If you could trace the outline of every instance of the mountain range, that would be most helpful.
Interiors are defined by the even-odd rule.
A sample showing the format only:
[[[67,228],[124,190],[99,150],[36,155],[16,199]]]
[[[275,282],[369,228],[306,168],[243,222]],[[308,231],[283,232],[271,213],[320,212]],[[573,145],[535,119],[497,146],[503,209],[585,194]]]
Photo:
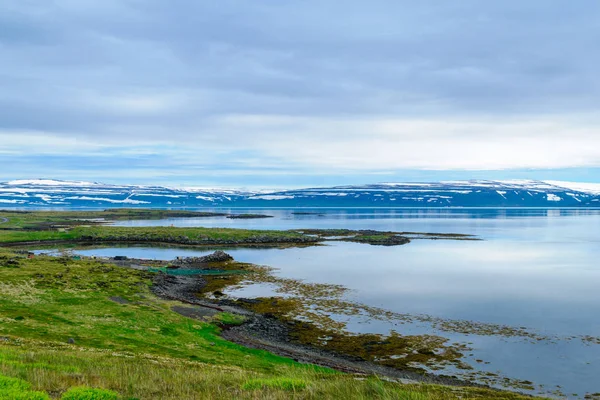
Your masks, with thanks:
[[[600,184],[523,180],[500,181],[482,180],[434,182],[430,183],[389,183],[268,191],[254,191],[202,188],[172,188],[157,186],[118,185],[89,182],[37,179],[33,180],[18,180],[0,183],[0,208],[97,208],[120,207],[190,208],[239,207],[600,207]]]

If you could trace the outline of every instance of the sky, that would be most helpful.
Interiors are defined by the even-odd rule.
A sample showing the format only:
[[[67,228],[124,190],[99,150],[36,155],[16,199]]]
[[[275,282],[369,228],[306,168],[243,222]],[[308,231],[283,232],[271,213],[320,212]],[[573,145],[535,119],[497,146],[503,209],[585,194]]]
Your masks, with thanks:
[[[490,1],[318,0],[288,1],[258,0],[2,0],[0,8],[0,180],[43,178],[88,180],[112,183],[257,187],[289,187],[403,181],[432,181],[454,179],[545,179],[600,182],[600,50],[600,1],[518,0]]]

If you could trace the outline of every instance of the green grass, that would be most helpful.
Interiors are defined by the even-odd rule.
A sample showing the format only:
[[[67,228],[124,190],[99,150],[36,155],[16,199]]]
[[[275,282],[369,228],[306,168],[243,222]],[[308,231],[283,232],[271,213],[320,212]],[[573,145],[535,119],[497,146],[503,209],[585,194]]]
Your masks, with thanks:
[[[252,367],[261,370],[271,370],[274,363],[291,364],[290,360],[278,357],[262,351],[247,349],[224,340],[219,335],[219,328],[215,325],[188,319],[170,310],[171,302],[162,302],[149,292],[150,276],[143,273],[84,260],[76,261],[51,257],[38,257],[31,260],[22,260],[22,268],[1,268],[2,279],[0,286],[0,335],[11,335],[26,338],[65,342],[72,338],[78,345],[128,351],[133,353],[144,352],[178,357],[210,363]],[[119,296],[129,300],[131,304],[118,304],[110,300],[110,296]]]
[[[0,217],[8,218],[8,222],[0,224],[3,229],[7,228],[16,229],[48,229],[54,225],[67,226],[86,224],[87,225],[99,223],[90,221],[95,219],[116,220],[131,220],[148,219],[152,220],[170,218],[226,216],[230,214],[224,213],[202,212],[179,210],[141,209],[114,208],[100,211],[22,211],[0,210]]]
[[[361,377],[345,374],[334,374],[313,368],[298,368],[292,365],[281,365],[272,373],[257,372],[249,368],[218,366],[175,358],[143,354],[132,355],[116,352],[45,342],[24,340],[17,343],[0,343],[0,375],[19,377],[19,381],[29,382],[20,393],[45,392],[55,399],[65,399],[65,394],[79,387],[94,388],[97,393],[109,391],[117,394],[119,399],[162,399],[166,400],[193,399],[341,399],[413,399],[417,400],[484,399],[501,399],[524,400],[528,398],[514,394],[481,389],[455,388],[433,385],[402,385],[381,380],[375,377]],[[49,367],[55,365],[66,367],[61,370]],[[14,361],[7,365],[6,360]],[[44,400],[49,397],[37,397]]]
[[[266,243],[280,241],[315,240],[297,232],[210,228],[139,227],[118,227],[99,224],[100,219],[105,221],[166,218],[171,217],[183,217],[229,215],[224,213],[209,213],[173,210],[111,209],[112,210],[79,212],[75,211],[61,212],[48,212],[44,211],[28,212],[0,211],[0,217],[9,220],[0,225],[0,243],[13,243],[35,241],[126,241],[203,244],[247,242]]]
[[[280,377],[282,378],[260,379],[253,379],[246,381],[241,389],[248,390],[273,389],[285,391],[290,391],[294,392],[304,390],[308,385],[305,380],[288,378],[286,377]]]
[[[0,230],[0,243],[16,243],[46,241],[101,242],[125,242],[187,244],[192,245],[237,244],[265,244],[315,242],[313,238],[295,232],[250,230],[218,228],[185,228],[163,227],[146,227],[80,226],[64,230]]]

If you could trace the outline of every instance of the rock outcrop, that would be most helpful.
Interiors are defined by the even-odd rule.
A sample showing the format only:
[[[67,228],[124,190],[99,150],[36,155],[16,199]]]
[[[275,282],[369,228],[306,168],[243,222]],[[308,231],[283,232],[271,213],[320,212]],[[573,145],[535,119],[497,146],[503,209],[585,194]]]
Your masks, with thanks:
[[[192,257],[180,258],[174,261],[170,264],[183,268],[192,268],[205,267],[207,263],[225,262],[235,260],[232,256],[220,250],[206,256],[198,257]]]

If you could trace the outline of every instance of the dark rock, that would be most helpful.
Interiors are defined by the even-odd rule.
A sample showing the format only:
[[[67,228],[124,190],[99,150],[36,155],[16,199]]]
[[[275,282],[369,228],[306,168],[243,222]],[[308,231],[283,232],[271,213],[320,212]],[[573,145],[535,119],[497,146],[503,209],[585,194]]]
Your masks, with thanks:
[[[176,267],[193,268],[199,267],[205,264],[217,262],[225,262],[235,260],[232,256],[222,251],[216,251],[209,255],[201,257],[191,257],[178,259],[173,262],[172,266]]]
[[[406,237],[397,235],[390,235],[386,236],[378,236],[374,237],[364,236],[359,236],[347,239],[347,241],[362,243],[373,245],[386,246],[393,246],[402,245],[410,243],[410,239]]]
[[[118,296],[111,296],[113,297],[109,297],[109,301],[110,300],[116,303],[121,304],[129,304],[130,302],[126,299],[122,297]]]

